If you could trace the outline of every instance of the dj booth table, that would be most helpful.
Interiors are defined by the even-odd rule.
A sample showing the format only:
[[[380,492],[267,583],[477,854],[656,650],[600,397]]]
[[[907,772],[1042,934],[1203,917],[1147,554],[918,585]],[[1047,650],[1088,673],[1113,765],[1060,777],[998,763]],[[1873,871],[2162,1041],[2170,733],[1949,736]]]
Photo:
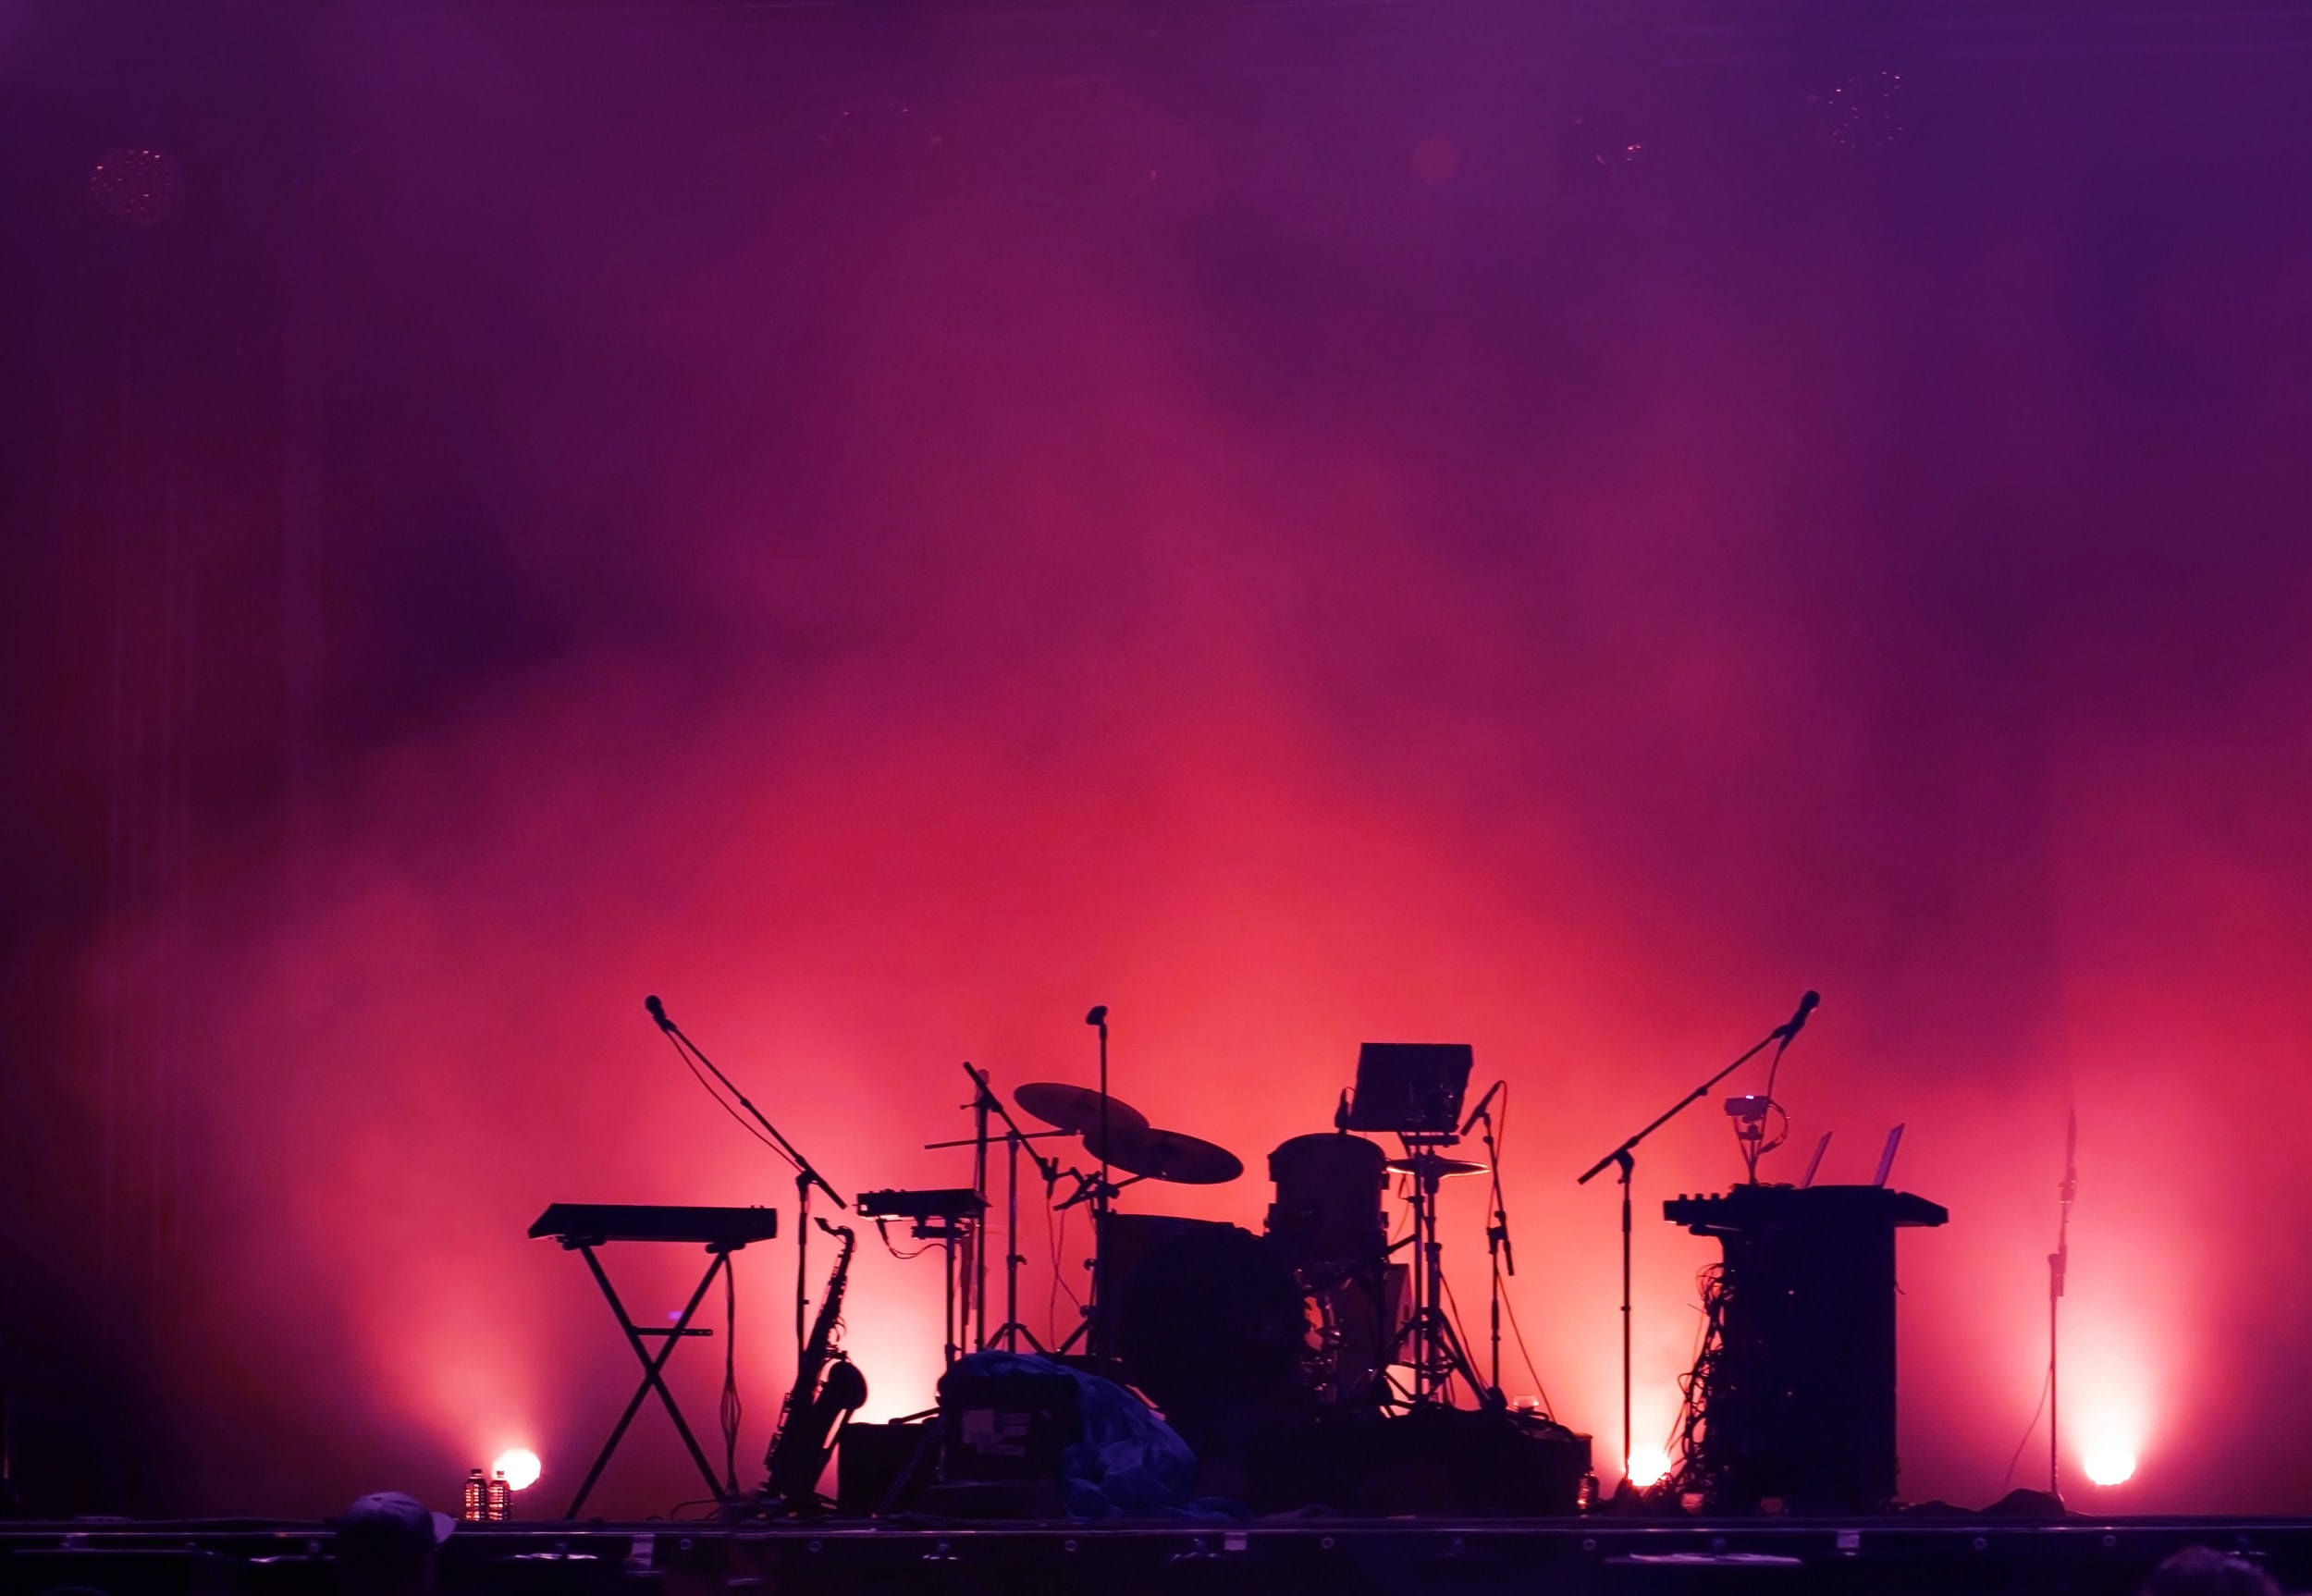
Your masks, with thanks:
[[[1716,1196],[1677,1198],[1665,1204],[1666,1218],[1720,1242],[1724,1257],[1717,1281],[1704,1292],[1709,1325],[1699,1393],[1706,1418],[1691,1468],[1712,1511],[1752,1511],[1772,1504],[1794,1511],[1867,1513],[1886,1510],[1897,1498],[1897,1230],[1945,1224],[1947,1210],[1921,1197],[1875,1185],[1783,1186],[1750,1185]]]

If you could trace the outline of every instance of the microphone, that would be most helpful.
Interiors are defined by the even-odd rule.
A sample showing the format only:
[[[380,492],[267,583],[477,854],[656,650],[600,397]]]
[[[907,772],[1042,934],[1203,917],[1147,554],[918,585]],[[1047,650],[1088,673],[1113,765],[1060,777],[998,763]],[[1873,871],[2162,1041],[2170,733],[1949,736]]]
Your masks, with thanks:
[[[1778,1031],[1783,1047],[1787,1047],[1803,1028],[1811,1014],[1822,1001],[1818,992],[1810,990],[1804,993],[1791,1020]]]
[[[673,1026],[659,998],[654,994],[646,998],[646,1010],[659,1027],[663,1030],[671,1032]]]
[[[1088,1025],[1098,1026],[1104,1026],[1107,1019],[1108,1010],[1105,1004],[1093,1006],[1087,1015],[1085,1022]]]
[[[1467,1136],[1480,1118],[1484,1117],[1494,1099],[1505,1088],[1506,1081],[1497,1079],[1469,1115],[1457,1134],[1461,1136]]]

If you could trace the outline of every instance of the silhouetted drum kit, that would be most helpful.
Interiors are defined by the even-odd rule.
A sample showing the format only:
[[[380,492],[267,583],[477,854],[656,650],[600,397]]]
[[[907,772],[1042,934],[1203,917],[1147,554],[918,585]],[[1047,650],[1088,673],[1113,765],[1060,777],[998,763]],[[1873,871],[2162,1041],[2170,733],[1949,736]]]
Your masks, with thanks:
[[[1060,1207],[1091,1206],[1096,1226],[1091,1297],[1081,1327],[1058,1351],[1084,1346],[1092,1360],[1116,1367],[1176,1421],[1199,1430],[1282,1400],[1332,1406],[1374,1406],[1443,1401],[1456,1375],[1482,1400],[1500,1401],[1472,1365],[1443,1305],[1434,1201],[1443,1180],[1487,1172],[1486,1163],[1447,1157],[1470,1066],[1469,1050],[1371,1044],[1360,1061],[1356,1109],[1346,1093],[1333,1131],[1292,1136],[1267,1159],[1274,1193],[1261,1234],[1219,1221],[1119,1210],[1114,1199],[1140,1182],[1208,1186],[1238,1179],[1245,1164],[1224,1146],[1155,1124],[1124,1099],[1090,1088],[1044,1081],[1022,1086],[1011,1095],[1021,1111],[1051,1129],[1026,1135],[1076,1136],[1100,1172],[1070,1171],[1077,1188]],[[1410,1221],[1394,1243],[1387,1210],[1391,1182],[1401,1179]],[[1358,1130],[1392,1132],[1404,1140],[1398,1158]]]

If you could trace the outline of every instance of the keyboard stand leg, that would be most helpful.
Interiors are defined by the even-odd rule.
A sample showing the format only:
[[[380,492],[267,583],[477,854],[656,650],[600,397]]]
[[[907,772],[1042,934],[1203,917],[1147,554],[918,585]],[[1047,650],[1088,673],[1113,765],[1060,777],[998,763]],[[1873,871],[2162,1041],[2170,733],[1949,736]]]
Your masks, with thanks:
[[[649,1393],[656,1391],[714,1500],[723,1501],[725,1490],[681,1412],[661,1374],[719,1271],[729,1267],[728,1251],[713,1247],[710,1265],[673,1327],[664,1331],[639,1328],[632,1320],[591,1246],[582,1244],[574,1248],[582,1254],[644,1370],[642,1381],[581,1486],[564,1517],[576,1521],[585,1502]],[[663,1344],[654,1356],[645,1344],[645,1335],[663,1336]]]

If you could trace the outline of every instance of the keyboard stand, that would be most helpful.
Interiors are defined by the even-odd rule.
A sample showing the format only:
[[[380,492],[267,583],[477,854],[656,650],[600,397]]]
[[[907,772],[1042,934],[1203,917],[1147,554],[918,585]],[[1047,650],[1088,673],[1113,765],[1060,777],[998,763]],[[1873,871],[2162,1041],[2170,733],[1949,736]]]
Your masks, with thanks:
[[[709,1245],[710,1265],[672,1328],[638,1327],[630,1318],[595,1251],[595,1240],[572,1236],[560,1240],[565,1249],[581,1252],[643,1369],[643,1379],[563,1516],[573,1522],[649,1393],[656,1391],[712,1497],[719,1504],[738,1494],[734,1477],[727,1484],[718,1481],[712,1465],[695,1439],[661,1374],[671,1354],[683,1338],[712,1336],[711,1329],[691,1327],[690,1322],[719,1274],[731,1268],[730,1253],[741,1246]],[[645,1337],[661,1338],[661,1345],[654,1355],[646,1344]]]

